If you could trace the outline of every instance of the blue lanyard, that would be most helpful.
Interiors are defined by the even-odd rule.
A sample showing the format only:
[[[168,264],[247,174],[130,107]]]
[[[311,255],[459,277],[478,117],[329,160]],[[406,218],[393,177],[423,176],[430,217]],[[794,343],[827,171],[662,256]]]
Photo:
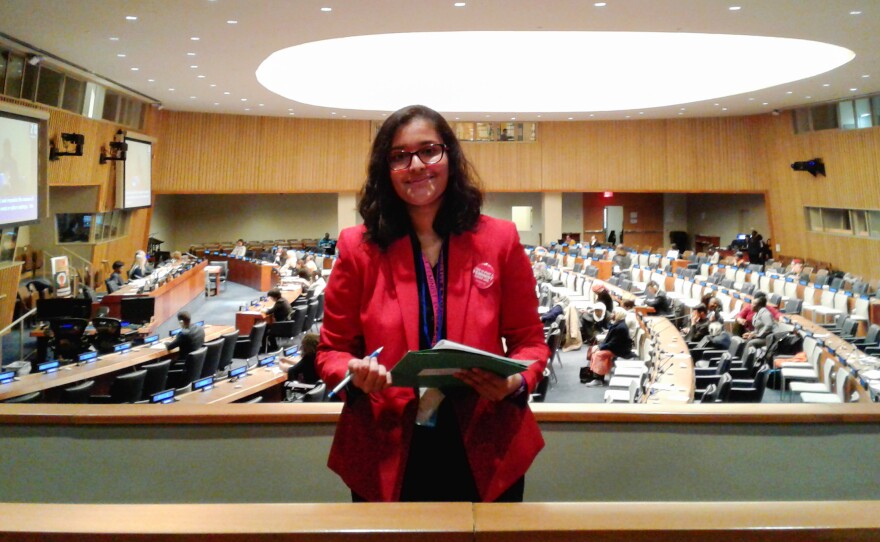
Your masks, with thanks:
[[[444,306],[445,274],[443,262],[443,250],[441,246],[440,255],[438,261],[438,276],[435,281],[434,274],[430,264],[424,254],[421,255],[422,261],[424,267],[427,290],[430,297],[433,310],[434,320],[434,328],[433,335],[429,333],[427,316],[426,312],[427,308],[427,303],[422,303],[422,319],[424,327],[423,330],[425,335],[430,341],[430,346],[433,347],[442,336],[444,313]]]

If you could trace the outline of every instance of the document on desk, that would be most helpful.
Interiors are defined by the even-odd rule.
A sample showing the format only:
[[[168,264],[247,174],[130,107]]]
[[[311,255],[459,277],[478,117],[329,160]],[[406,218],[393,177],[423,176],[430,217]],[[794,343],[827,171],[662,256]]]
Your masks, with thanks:
[[[165,342],[157,342],[149,346],[150,349],[160,350],[164,350],[166,349]]]
[[[453,376],[455,372],[465,369],[480,368],[506,377],[523,371],[536,360],[514,360],[450,341],[440,340],[433,349],[408,352],[391,370],[393,386],[436,388],[446,386],[460,386],[466,384]]]

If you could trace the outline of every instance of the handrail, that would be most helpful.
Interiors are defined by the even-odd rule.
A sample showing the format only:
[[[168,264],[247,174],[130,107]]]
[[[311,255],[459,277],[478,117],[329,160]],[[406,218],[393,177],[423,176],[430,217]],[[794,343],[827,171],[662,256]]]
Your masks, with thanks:
[[[90,269],[92,265],[92,262],[85,258],[79,255],[67,248],[62,246],[61,249],[69,254],[82,261],[85,262],[86,266]]]
[[[13,327],[18,324],[20,326],[19,333],[19,347],[20,351],[19,355],[19,359],[24,360],[24,320],[37,312],[36,307],[21,316],[2,329],[0,329],[0,336],[5,335]],[[0,359],[2,359],[2,341],[0,341]]]

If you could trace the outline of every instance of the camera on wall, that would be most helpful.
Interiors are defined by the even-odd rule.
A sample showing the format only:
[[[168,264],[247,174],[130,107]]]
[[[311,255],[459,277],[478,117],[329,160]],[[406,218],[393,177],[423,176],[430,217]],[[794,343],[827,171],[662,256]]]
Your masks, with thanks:
[[[811,160],[795,162],[791,164],[791,168],[795,171],[806,171],[816,178],[820,173],[823,177],[826,175],[825,166],[821,158],[815,158]]]

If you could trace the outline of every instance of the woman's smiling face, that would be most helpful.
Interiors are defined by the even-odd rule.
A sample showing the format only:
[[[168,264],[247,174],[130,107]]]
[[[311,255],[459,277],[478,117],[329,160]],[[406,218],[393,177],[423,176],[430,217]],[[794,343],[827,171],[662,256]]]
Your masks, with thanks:
[[[417,155],[412,156],[409,168],[389,171],[394,190],[409,208],[416,208],[435,205],[438,210],[448,182],[448,158],[445,153],[437,163],[425,165]],[[416,118],[396,131],[392,144],[392,150],[403,150],[409,152],[415,152],[431,144],[443,145],[444,142],[431,122],[422,118]]]

